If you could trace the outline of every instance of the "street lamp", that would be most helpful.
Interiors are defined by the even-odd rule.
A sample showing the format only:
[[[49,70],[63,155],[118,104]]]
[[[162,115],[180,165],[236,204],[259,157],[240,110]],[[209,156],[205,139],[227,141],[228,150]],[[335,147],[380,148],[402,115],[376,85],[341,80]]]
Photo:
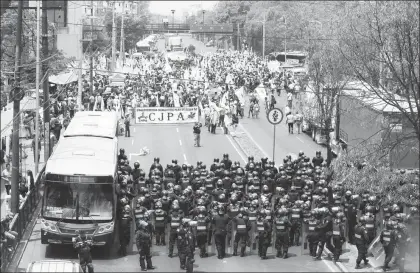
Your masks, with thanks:
[[[202,11],[203,19],[203,26],[204,24],[204,20],[205,10]]]
[[[174,30],[174,16],[175,10],[171,10],[173,19],[172,22],[173,28]]]

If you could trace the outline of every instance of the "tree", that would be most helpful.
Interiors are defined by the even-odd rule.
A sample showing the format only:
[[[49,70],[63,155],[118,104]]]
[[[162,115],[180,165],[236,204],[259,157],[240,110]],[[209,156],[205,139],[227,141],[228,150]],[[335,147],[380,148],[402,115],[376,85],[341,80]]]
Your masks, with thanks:
[[[246,16],[253,2],[254,1],[219,1],[215,6],[214,11],[215,17],[215,21],[222,24],[231,23],[238,23],[242,24],[246,21]]]
[[[21,87],[29,89],[35,87],[36,49],[36,13],[32,10],[24,10],[23,19],[22,46],[22,64]],[[16,34],[17,18],[17,11],[14,9],[6,10],[1,19],[1,48],[0,52],[1,62],[1,68],[2,72],[9,72],[14,71]],[[52,34],[49,39],[49,57],[48,55],[49,69],[54,73],[58,73],[67,67],[66,66],[71,60],[64,57],[62,53],[54,48],[55,40]],[[50,23],[48,33],[53,34],[54,28]],[[42,55],[42,50],[40,59],[44,61],[47,57]]]
[[[389,107],[393,107],[396,111],[386,121],[390,123],[379,133],[384,134],[387,141],[382,141],[377,149],[383,152],[384,156],[390,156],[397,160],[410,156],[419,159],[419,152],[418,147],[420,140],[420,123],[418,114],[420,110],[419,91],[419,4],[415,2],[365,2],[352,9],[353,13],[348,13],[347,19],[349,26],[343,33],[342,39],[343,43],[342,54],[346,59],[358,79],[362,80],[369,92],[366,96],[379,99]],[[401,133],[392,133],[394,124],[401,124],[402,128]]]
[[[145,34],[144,29],[145,24],[149,22],[147,14],[133,15],[124,15],[124,37],[125,49],[127,50],[135,48],[135,44],[142,39],[144,34]],[[104,32],[106,32],[108,37],[112,37],[112,12],[107,12],[104,18],[105,26]],[[115,14],[115,20],[117,39],[117,45],[121,44],[120,43],[121,35],[121,22],[122,16],[118,14]]]
[[[312,104],[304,108],[311,112],[303,113],[307,118],[312,119],[311,123],[317,127],[317,129],[326,134],[327,158],[327,165],[330,166],[333,157],[330,142],[330,133],[334,127],[334,121],[336,117],[337,103],[342,91],[352,77],[352,73],[345,58],[341,55],[341,45],[339,39],[334,39],[327,41],[320,41],[316,42],[309,53],[309,71],[307,81],[309,95],[313,95]]]
[[[367,190],[378,195],[382,200],[382,205],[390,205],[396,203],[400,203],[412,206],[419,206],[419,191],[418,184],[409,182],[415,181],[415,177],[411,174],[403,174],[394,172],[389,169],[387,159],[377,157],[373,152],[368,155],[362,149],[353,149],[351,153],[344,153],[330,164],[333,171],[332,178],[333,184],[343,182],[345,189],[350,191],[355,194],[362,194]]]

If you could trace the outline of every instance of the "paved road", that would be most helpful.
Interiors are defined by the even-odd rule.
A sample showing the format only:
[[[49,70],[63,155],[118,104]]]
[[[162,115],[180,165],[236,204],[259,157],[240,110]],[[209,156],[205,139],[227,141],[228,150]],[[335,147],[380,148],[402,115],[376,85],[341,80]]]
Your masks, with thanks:
[[[220,128],[216,135],[212,135],[203,129],[202,136],[203,147],[197,148],[193,146],[193,138],[191,125],[174,125],[162,126],[144,125],[132,127],[132,137],[120,137],[120,147],[125,148],[126,152],[131,155],[131,162],[138,160],[143,168],[148,169],[154,157],[160,157],[161,163],[165,165],[173,159],[178,159],[180,164],[186,162],[193,164],[200,160],[209,165],[215,157],[220,157],[224,153],[228,153],[233,161],[241,161],[242,159],[228,136],[223,135]],[[266,261],[260,261],[256,255],[250,256],[246,258],[230,257],[222,261],[213,256],[203,259],[196,257],[196,272],[233,272],[237,271],[246,272],[271,272],[288,271],[303,272],[307,271],[318,272],[326,272],[333,268],[330,261],[313,262],[309,256],[302,256],[300,248],[292,247],[290,251],[291,257],[286,260],[272,258]],[[40,239],[40,224],[37,222],[30,237],[25,251],[18,267],[18,272],[24,272],[28,264],[33,261],[47,259],[64,259],[77,260],[77,255],[70,246],[50,246],[42,245]],[[117,248],[114,248],[110,257],[106,257],[99,249],[93,252],[94,265],[97,272],[131,272],[140,270],[138,262],[138,255],[134,250],[125,258],[118,257],[115,252]],[[166,247],[155,247],[153,249],[153,260],[159,272],[180,272],[178,258],[168,258]],[[146,156],[134,156],[144,146],[148,147],[152,153]]]
[[[325,159],[326,155],[326,148],[315,143],[310,136],[304,133],[298,134],[295,127],[294,134],[289,134],[287,125],[285,123],[285,116],[282,123],[276,126],[276,140],[275,157],[276,165],[282,163],[282,159],[288,154],[297,155],[301,150],[311,158],[314,156],[316,151],[320,150]],[[271,160],[273,156],[273,137],[274,129],[267,119],[264,110],[263,102],[260,102],[261,111],[258,119],[248,118],[248,106],[245,107],[245,117],[239,120],[239,126],[243,129],[247,136],[251,138],[260,150]],[[276,100],[277,102],[276,107],[284,111],[286,104],[286,96],[284,93],[279,97],[276,95]],[[292,108],[292,112],[295,113],[295,112]]]
[[[215,158],[220,158],[224,153],[228,153],[232,161],[239,161],[244,164],[245,155],[241,154],[230,137],[222,134],[221,128],[217,128],[217,135],[212,135],[204,128],[202,132],[202,147],[198,148],[193,146],[192,125],[167,125],[163,126],[149,125],[133,125],[131,129],[131,137],[120,137],[119,146],[125,149],[130,158],[131,163],[138,161],[145,170],[149,169],[154,157],[159,157],[163,166],[170,163],[172,159],[178,159],[179,164],[187,163],[196,165],[197,161],[203,161],[208,167]],[[334,267],[331,261],[326,260],[315,262],[307,255],[302,255],[300,247],[293,247],[289,250],[290,258],[286,260],[274,258],[273,254],[268,261],[261,261],[257,255],[252,255],[245,258],[235,257],[229,257],[223,260],[218,260],[213,254],[210,258],[201,259],[196,254],[195,272],[202,272],[326,272],[333,271]],[[50,246],[42,245],[40,241],[40,224],[36,223],[28,241],[27,246],[18,267],[18,272],[24,272],[28,264],[33,261],[47,259],[62,259],[77,260],[77,255],[70,246]],[[97,272],[128,272],[139,271],[138,255],[134,247],[127,257],[122,258],[116,255],[117,247],[115,247],[107,258],[100,249],[93,250],[94,267]],[[253,139],[264,149],[268,152],[272,140],[269,126],[266,121],[240,120],[248,132],[252,133]],[[153,262],[157,268],[156,272],[184,272],[179,267],[179,260],[175,258],[167,258],[167,248],[153,246]],[[299,145],[293,135],[288,142],[279,142],[279,153],[282,157],[286,152],[299,150]],[[194,43],[199,50],[206,46],[191,38],[185,37],[184,44]],[[150,154],[145,156],[137,155],[142,147],[150,148]]]

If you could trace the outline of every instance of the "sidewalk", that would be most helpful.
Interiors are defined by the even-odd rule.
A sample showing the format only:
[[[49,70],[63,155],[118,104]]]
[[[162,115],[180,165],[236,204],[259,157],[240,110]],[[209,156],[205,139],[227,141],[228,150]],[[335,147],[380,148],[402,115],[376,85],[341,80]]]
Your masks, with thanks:
[[[336,265],[341,272],[383,272],[382,266],[383,266],[385,255],[382,253],[378,258],[372,257],[368,257],[369,263],[366,267],[362,261],[361,265],[361,269],[355,269],[356,261],[358,252],[356,246],[346,243],[343,247],[343,251],[338,263],[337,261]],[[418,254],[419,248],[415,241],[413,247],[407,252],[406,259],[405,268],[405,272],[420,272],[419,263],[419,258]],[[388,272],[399,272],[399,267],[391,263],[391,268]],[[325,252],[332,256],[331,252],[325,248]],[[394,256],[395,258],[395,251]]]
[[[22,157],[21,168],[22,174],[24,174],[26,178],[26,171],[30,169],[33,173],[34,177],[34,180],[36,178],[35,169],[34,155],[32,149],[31,150],[32,139],[21,139],[20,142],[22,145],[24,150],[27,155],[27,158],[23,159]],[[10,211],[9,206],[7,203],[10,199],[10,198],[11,197],[6,195],[6,191],[4,186],[2,182],[1,185],[1,194],[0,215],[4,216],[4,215]],[[44,162],[44,151],[43,142],[41,142],[42,147],[41,148],[41,152],[39,166],[41,166]]]

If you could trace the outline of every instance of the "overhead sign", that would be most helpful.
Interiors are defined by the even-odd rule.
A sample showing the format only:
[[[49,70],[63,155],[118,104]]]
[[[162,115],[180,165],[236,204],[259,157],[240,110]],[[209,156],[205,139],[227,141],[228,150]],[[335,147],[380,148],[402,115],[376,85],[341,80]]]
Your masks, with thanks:
[[[141,108],[136,108],[135,115],[135,124],[172,124],[193,123],[198,122],[198,107],[145,107]]]
[[[270,110],[267,115],[267,118],[270,123],[274,125],[278,125],[283,119],[283,113],[280,109],[276,108],[274,108]]]

